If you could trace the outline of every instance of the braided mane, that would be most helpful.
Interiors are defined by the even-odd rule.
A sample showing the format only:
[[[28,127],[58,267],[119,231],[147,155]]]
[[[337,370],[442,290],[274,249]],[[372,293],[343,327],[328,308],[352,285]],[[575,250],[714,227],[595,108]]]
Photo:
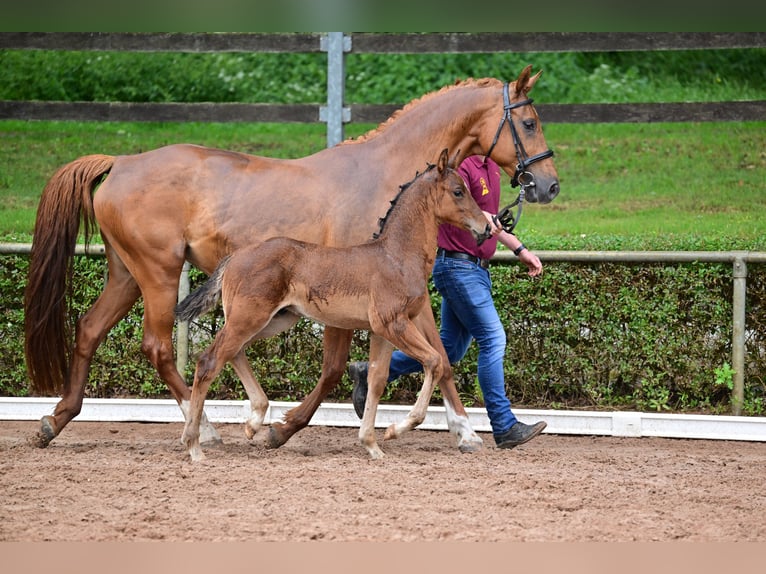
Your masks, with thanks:
[[[468,87],[487,87],[495,84],[500,85],[503,83],[498,80],[493,78],[485,78],[477,79],[469,78],[465,80],[459,80],[454,84],[442,87],[438,90],[428,93],[423,96],[408,103],[404,107],[397,110],[386,120],[366,133],[354,139],[347,139],[339,145],[351,145],[365,142],[375,137],[384,131],[401,117],[415,107],[433,98],[450,91]]]

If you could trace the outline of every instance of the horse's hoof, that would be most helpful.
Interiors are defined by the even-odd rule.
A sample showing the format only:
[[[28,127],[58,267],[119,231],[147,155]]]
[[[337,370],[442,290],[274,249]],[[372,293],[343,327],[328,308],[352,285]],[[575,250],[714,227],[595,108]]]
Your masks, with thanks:
[[[461,453],[466,453],[477,452],[483,449],[483,441],[479,438],[478,440],[468,441],[463,441],[459,443],[458,448]]]
[[[53,425],[52,417],[48,416],[44,416],[40,422],[40,429],[32,441],[33,444],[39,448],[46,448],[55,437],[57,434]]]
[[[281,447],[286,441],[276,427],[273,424],[269,429],[268,434],[266,438],[265,443],[266,448],[271,449],[275,449]]]

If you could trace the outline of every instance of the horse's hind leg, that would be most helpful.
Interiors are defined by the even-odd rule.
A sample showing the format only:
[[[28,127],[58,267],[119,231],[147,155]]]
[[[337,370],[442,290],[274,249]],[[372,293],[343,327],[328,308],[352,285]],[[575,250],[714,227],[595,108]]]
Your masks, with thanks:
[[[109,275],[104,290],[93,305],[77,322],[74,345],[69,372],[65,382],[62,398],[57,404],[52,415],[44,416],[41,420],[41,428],[36,438],[36,445],[45,448],[81,410],[91,361],[97,349],[113,326],[128,313],[140,295],[136,282],[114,253],[108,250],[107,255]]]
[[[324,332],[323,366],[320,378],[316,386],[300,405],[285,413],[285,421],[272,423],[267,443],[268,448],[277,448],[284,444],[293,434],[308,425],[314,413],[329,393],[336,387],[344,373],[353,334],[353,331],[339,329],[326,326]]]

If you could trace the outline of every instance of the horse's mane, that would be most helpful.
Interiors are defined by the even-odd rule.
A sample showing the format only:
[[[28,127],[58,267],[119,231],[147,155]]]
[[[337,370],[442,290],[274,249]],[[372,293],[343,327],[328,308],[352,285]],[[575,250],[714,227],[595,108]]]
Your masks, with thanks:
[[[351,145],[365,142],[375,137],[384,131],[401,117],[415,107],[431,99],[447,92],[468,87],[486,87],[495,84],[501,84],[500,81],[494,78],[485,78],[477,79],[469,78],[465,80],[459,80],[454,84],[445,86],[435,91],[429,93],[406,104],[404,107],[397,110],[386,120],[368,132],[354,139],[348,139],[343,141],[340,145]]]
[[[421,177],[436,167],[435,164],[428,163],[425,172],[417,172],[415,177],[407,183],[400,185],[398,194],[390,201],[390,205],[385,216],[379,219],[379,231],[373,234],[372,240],[375,240],[379,238],[383,232],[385,226],[390,216],[402,194]]]

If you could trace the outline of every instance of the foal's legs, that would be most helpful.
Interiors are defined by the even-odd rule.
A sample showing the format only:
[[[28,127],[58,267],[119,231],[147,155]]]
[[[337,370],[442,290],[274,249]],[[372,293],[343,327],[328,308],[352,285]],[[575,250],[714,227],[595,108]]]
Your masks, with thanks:
[[[197,363],[187,418],[181,440],[186,446],[192,460],[196,462],[204,459],[204,455],[200,446],[200,425],[202,418],[205,399],[210,385],[228,360],[232,358],[240,352],[241,345],[234,342],[231,338],[227,338],[227,329],[225,325],[222,330],[218,333],[213,343],[200,357]]]
[[[439,352],[443,359],[445,367],[442,377],[437,380],[444,400],[448,429],[457,436],[458,447],[461,452],[474,452],[480,450],[483,446],[483,441],[473,430],[464,407],[458,395],[451,367],[434,319],[433,312],[430,306],[425,306],[421,312],[414,319],[419,331],[423,334],[430,345]]]
[[[249,399],[251,408],[251,415],[245,425],[245,432],[248,439],[252,440],[263,424],[269,405],[268,397],[256,379],[243,349],[232,359],[231,363],[236,373],[242,382]],[[299,316],[289,313],[277,313],[271,320],[257,335],[256,339],[268,338],[289,329],[299,320]]]
[[[141,294],[134,279],[119,259],[107,246],[108,267],[109,273],[105,288],[94,304],[90,308],[77,322],[74,346],[69,373],[65,382],[62,398],[56,406],[52,416],[44,416],[41,420],[41,428],[36,437],[37,445],[44,448],[56,437],[71,420],[81,412],[89,368],[94,354],[110,329],[127,313]]]
[[[373,332],[370,332],[370,342],[368,380],[368,388],[364,411],[358,436],[361,444],[368,452],[373,459],[378,459],[384,457],[384,453],[377,444],[374,426],[378,404],[381,397],[387,381],[390,360],[394,347],[389,341]]]
[[[186,423],[181,440],[186,446],[193,461],[199,461],[205,458],[200,446],[200,424],[204,415],[203,408],[209,386],[227,362],[232,361],[242,369],[242,361],[246,362],[243,347],[269,320],[268,314],[253,307],[250,303],[240,304],[234,302],[226,307],[226,322],[215,338],[212,344],[203,352],[197,363]],[[258,390],[262,391],[256,382]]]
[[[380,326],[376,332],[384,334],[388,340],[401,349],[404,353],[420,362],[423,366],[424,372],[424,381],[415,404],[413,408],[404,420],[396,424],[392,424],[386,431],[384,438],[389,439],[398,437],[422,423],[425,418],[429,402],[432,395],[436,380],[441,380],[445,369],[445,359],[426,339],[413,322],[405,319],[401,319]],[[382,395],[382,387],[378,392]]]

